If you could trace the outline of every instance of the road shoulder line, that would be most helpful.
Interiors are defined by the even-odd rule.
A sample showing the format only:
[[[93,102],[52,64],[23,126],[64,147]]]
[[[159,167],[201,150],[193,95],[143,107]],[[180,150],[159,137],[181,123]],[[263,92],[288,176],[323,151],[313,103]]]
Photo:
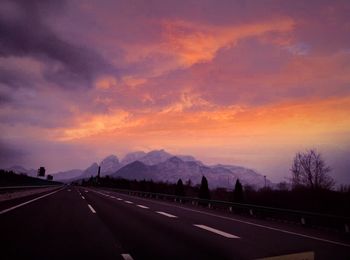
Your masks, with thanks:
[[[55,191],[38,197],[25,202],[19,204],[11,207],[7,209],[5,209],[1,211],[0,210],[0,215],[13,210],[15,209],[23,206],[38,200],[51,195],[60,191],[64,189],[65,188],[61,188],[61,189]]]

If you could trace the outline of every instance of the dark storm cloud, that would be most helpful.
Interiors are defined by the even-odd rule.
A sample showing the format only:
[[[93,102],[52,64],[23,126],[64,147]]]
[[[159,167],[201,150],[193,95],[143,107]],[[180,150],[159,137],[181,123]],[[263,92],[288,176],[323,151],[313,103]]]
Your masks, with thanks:
[[[18,88],[26,86],[32,86],[34,83],[34,78],[28,73],[20,72],[10,68],[6,68],[5,66],[1,66],[1,63],[0,66],[0,83],[13,88]]]
[[[17,165],[23,163],[25,158],[26,153],[20,149],[8,143],[3,141],[4,140],[0,140],[0,167],[9,167],[13,165]]]
[[[63,8],[59,1],[14,1],[8,2],[4,1],[0,10],[0,56],[5,57],[9,57],[13,56],[20,57],[30,57],[41,60],[45,65],[44,75],[48,80],[53,81],[64,87],[68,83],[76,82],[82,83],[86,86],[100,73],[112,71],[111,66],[95,51],[84,46],[77,46],[61,38],[45,24],[45,17],[54,11],[53,10],[59,10]],[[4,80],[3,75],[0,79],[4,84],[17,84],[15,79],[11,78],[11,74],[8,74]]]
[[[1,93],[0,91],[0,106],[6,103],[10,103],[13,99],[12,99],[11,95],[10,95],[7,93]]]

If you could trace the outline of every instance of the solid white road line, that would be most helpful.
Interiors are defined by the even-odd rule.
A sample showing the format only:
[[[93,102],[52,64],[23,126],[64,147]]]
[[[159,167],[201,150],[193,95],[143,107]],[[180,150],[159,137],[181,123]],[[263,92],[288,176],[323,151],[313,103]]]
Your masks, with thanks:
[[[121,254],[121,256],[122,256],[124,260],[133,260],[132,256],[129,254]]]
[[[156,213],[172,218],[177,218],[177,216],[164,212],[158,211],[156,211]]]
[[[89,209],[93,212],[91,213],[96,213],[96,212],[93,207],[89,204],[88,205]]]
[[[80,197],[85,200],[85,197],[83,196]]]
[[[149,207],[142,205],[138,205],[136,206],[144,209],[149,209]]]
[[[134,203],[130,201],[125,201],[125,203],[132,204]]]
[[[272,260],[289,259],[294,259],[299,260],[297,259],[308,260],[315,259],[315,252],[311,251],[307,252],[305,252],[290,254],[275,256],[260,258],[256,260]]]
[[[228,238],[239,238],[239,237],[225,232],[217,229],[213,228],[203,225],[198,224],[194,224],[194,226],[198,227],[205,230],[212,232],[225,237]]]
[[[17,205],[4,210],[0,211],[0,215],[13,210],[20,207],[28,204],[35,201],[40,199],[51,195],[57,192],[62,190],[63,188],[60,189],[55,191],[48,194],[46,194],[41,196],[28,201]]]

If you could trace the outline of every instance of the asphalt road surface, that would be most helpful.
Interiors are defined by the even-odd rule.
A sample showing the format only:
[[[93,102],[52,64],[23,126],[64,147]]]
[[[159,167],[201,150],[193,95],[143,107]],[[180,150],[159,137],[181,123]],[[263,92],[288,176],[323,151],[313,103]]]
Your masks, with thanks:
[[[0,259],[147,259],[254,259],[295,254],[291,259],[350,259],[350,242],[344,238],[305,228],[239,216],[201,208],[131,196],[107,190],[68,186],[33,196],[0,203]]]

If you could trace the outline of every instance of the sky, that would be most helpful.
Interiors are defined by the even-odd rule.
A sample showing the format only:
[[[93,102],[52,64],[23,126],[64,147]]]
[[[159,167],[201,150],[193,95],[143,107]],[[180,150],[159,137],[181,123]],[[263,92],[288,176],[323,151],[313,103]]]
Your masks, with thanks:
[[[259,1],[229,0],[173,1],[163,0],[63,1],[41,0],[0,0],[0,168],[18,164],[28,168],[43,166],[50,172],[86,167],[110,154],[121,156],[131,151],[162,149],[174,154],[190,154],[208,164],[223,163],[239,165],[254,169],[275,182],[286,181],[290,174],[291,163],[296,152],[312,148],[317,149],[332,169],[331,174],[337,182],[350,184],[350,1],[327,1],[263,0]]]

